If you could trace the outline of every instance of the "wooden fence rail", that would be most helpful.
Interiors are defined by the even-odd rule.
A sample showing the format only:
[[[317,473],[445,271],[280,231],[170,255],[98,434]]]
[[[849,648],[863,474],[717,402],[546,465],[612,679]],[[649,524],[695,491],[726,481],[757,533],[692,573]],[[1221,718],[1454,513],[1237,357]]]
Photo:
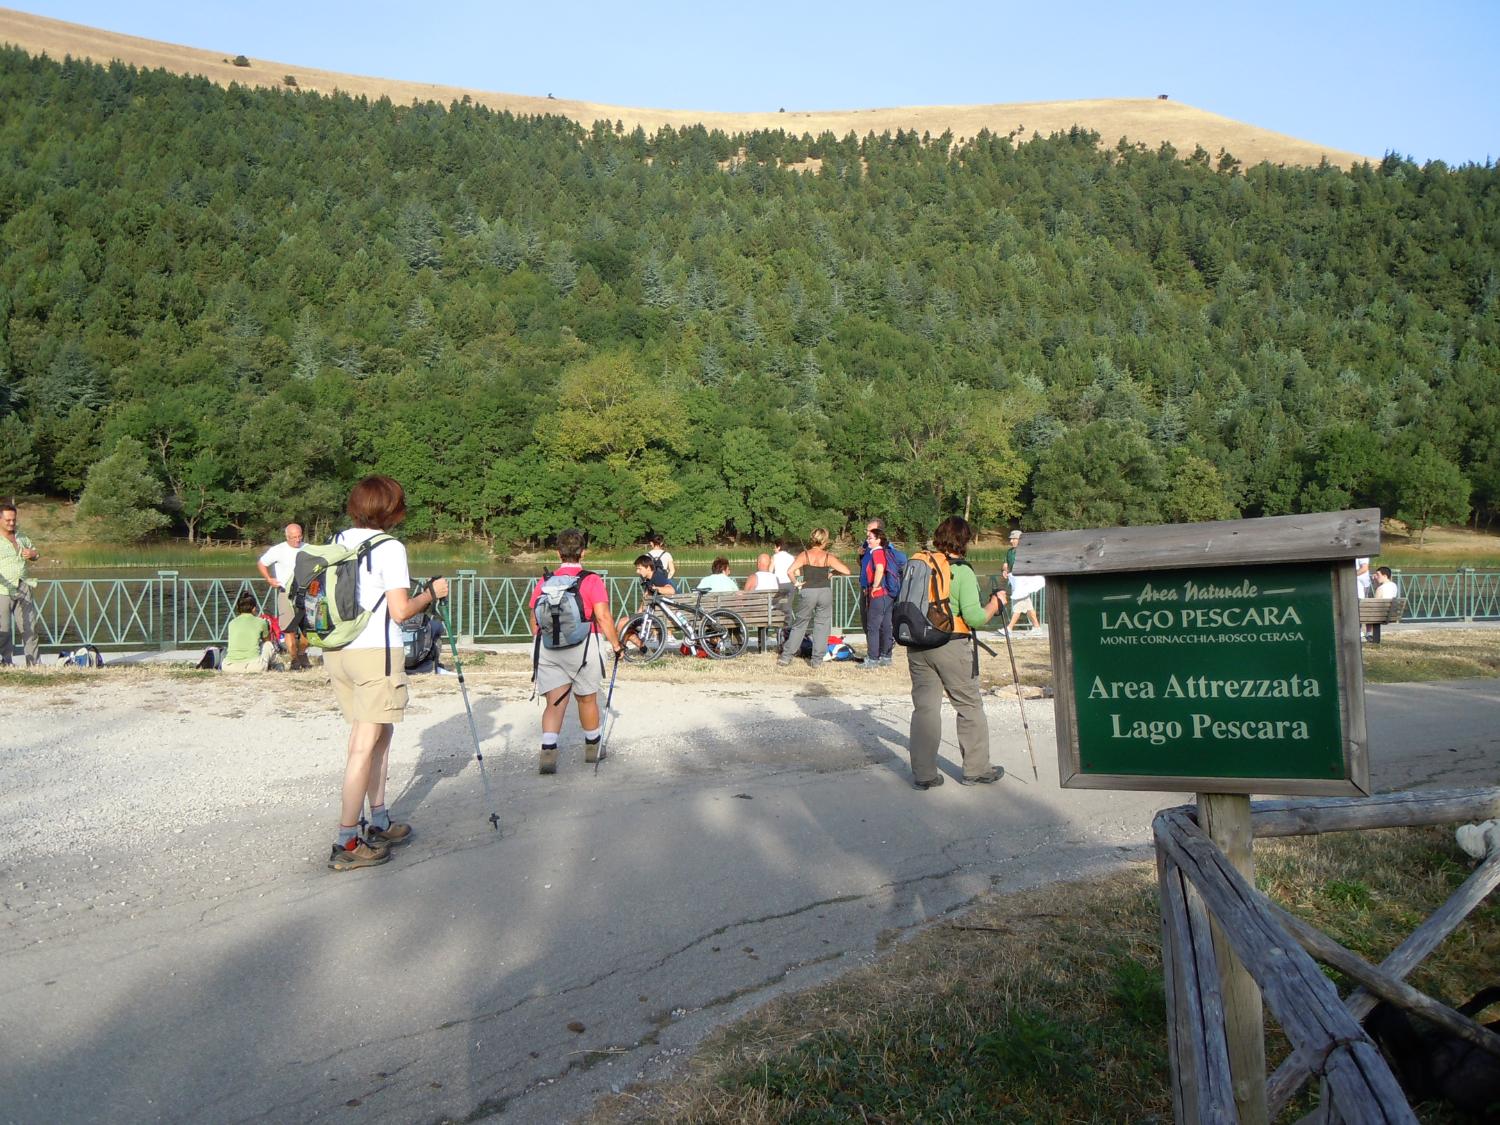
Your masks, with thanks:
[[[1500,855],[1492,854],[1448,900],[1377,967],[1258,894],[1198,824],[1194,807],[1185,806],[1160,812],[1154,822],[1163,926],[1163,953],[1175,1109],[1178,1121],[1237,1121],[1217,959],[1210,933],[1210,918],[1250,972],[1294,1049],[1266,1084],[1267,1110],[1273,1119],[1311,1076],[1324,1081],[1326,1121],[1411,1122],[1416,1121],[1390,1069],[1359,1023],[1381,997],[1494,1055],[1500,1055],[1500,1036],[1406,985],[1403,980],[1500,882]],[[1499,788],[1383,794],[1377,797],[1263,801],[1251,805],[1252,832],[1264,837],[1442,824],[1500,816]],[[1313,958],[1335,967],[1362,985],[1342,1001]]]

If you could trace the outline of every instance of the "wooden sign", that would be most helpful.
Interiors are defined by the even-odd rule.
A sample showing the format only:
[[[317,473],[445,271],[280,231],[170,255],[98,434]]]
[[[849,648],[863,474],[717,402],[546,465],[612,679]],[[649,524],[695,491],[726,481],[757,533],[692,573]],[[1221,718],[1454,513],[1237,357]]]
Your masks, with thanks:
[[[1378,554],[1379,512],[1373,510],[1186,525],[1028,534],[1018,551],[1015,572],[1047,576],[1061,782],[1065,787],[1278,794],[1367,794],[1369,784],[1354,557]]]

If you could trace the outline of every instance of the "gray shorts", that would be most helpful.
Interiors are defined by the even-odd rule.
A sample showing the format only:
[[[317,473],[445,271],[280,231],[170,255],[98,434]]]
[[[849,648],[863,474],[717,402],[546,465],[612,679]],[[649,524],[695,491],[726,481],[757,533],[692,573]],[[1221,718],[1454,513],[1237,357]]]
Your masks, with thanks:
[[[542,646],[538,649],[535,684],[537,693],[542,695],[571,684],[575,696],[589,696],[599,693],[603,678],[604,653],[608,646],[602,635],[595,633],[584,644],[562,649],[552,649]]]

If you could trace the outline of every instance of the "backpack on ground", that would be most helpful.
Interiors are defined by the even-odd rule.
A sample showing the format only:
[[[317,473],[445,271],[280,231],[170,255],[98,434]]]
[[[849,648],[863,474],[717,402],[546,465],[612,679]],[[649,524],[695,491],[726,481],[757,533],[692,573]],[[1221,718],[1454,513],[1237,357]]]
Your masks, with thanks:
[[[439,666],[439,658],[441,650],[440,639],[443,635],[443,623],[433,615],[425,612],[416,615],[401,624],[403,640],[405,670],[409,672],[430,670],[436,672]]]
[[[105,663],[103,655],[95,645],[87,644],[71,651],[60,655],[60,666],[82,668],[102,668]]]
[[[352,547],[336,542],[318,546],[304,546],[297,553],[288,592],[295,610],[294,621],[299,622],[309,645],[326,650],[343,649],[363,632],[371,617],[384,604],[385,592],[371,609],[362,609],[358,600],[361,563],[366,574],[373,570],[370,553],[381,544],[394,541],[393,537],[382,532]]]
[[[932,551],[921,551],[912,556],[903,566],[901,582],[892,613],[893,633],[896,642],[907,647],[929,649],[943,646],[956,634],[971,634],[969,627],[956,618],[951,607],[951,562],[944,553]]]
[[[194,667],[199,670],[221,670],[223,663],[223,653],[221,649],[215,646],[210,646],[204,649],[203,655]]]

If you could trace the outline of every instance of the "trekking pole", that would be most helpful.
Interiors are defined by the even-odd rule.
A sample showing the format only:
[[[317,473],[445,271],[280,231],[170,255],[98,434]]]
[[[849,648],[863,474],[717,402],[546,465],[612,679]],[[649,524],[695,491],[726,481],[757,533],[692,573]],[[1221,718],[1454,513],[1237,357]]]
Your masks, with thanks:
[[[611,675],[605,706],[605,711],[609,721],[600,746],[600,751],[595,763],[595,776],[597,776],[599,765],[607,756],[607,748],[609,736],[612,731],[615,719],[617,715],[612,706],[612,698],[621,657],[619,653],[615,653]]]
[[[468,694],[466,684],[448,609],[448,599],[445,597],[437,602],[444,629],[449,639],[452,656],[467,716],[468,723],[475,750],[475,756],[479,766],[485,800],[485,804],[492,806],[488,819],[494,830],[498,830],[498,816],[493,807],[478,732]]]
[[[1039,779],[1031,734],[1025,711],[1024,699],[1019,682],[1016,660],[1014,654],[1009,627],[1005,625],[1002,630],[1005,639],[1013,674],[1013,682],[1016,691],[1022,724],[1035,779]]]
[[[1005,623],[1002,627],[1013,675],[1013,683],[1016,693],[1029,756],[1035,779],[1039,779],[1031,733],[1027,719],[1011,637],[1009,625]],[[1007,608],[1003,600],[1001,606],[1002,612]],[[998,583],[993,590],[999,592]]]

